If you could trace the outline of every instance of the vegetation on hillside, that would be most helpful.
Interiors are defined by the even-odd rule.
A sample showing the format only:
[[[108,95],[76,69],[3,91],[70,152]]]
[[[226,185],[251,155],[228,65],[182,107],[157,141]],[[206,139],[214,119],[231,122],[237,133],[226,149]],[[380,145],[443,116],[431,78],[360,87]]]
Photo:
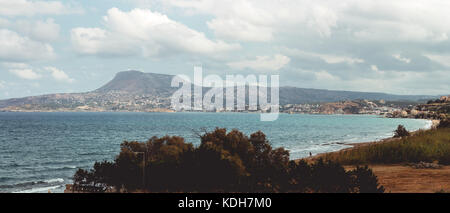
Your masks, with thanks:
[[[122,142],[120,153],[113,162],[96,162],[92,170],[79,169],[74,176],[74,190],[81,190],[93,192],[100,192],[109,189],[113,189],[117,192],[131,192],[135,191],[156,192],[344,192],[383,192],[384,188],[378,184],[377,178],[368,167],[358,167],[354,170],[348,172],[340,165],[333,162],[320,160],[313,164],[308,164],[304,161],[296,162],[289,159],[289,152],[282,148],[273,148],[263,133],[259,131],[248,136],[237,130],[229,131],[218,128],[211,132],[206,132],[200,136],[201,144],[197,147],[185,142],[183,138],[174,136],[167,136],[160,138],[154,137],[144,143],[136,142]]]
[[[329,153],[324,156],[325,159],[347,165],[370,164],[410,163],[427,162],[437,161],[441,164],[450,165],[450,128],[448,128],[448,121],[442,121],[440,128],[426,131],[420,131],[411,136],[399,136],[399,139],[387,142],[370,144],[371,145],[357,147],[339,152]],[[406,134],[403,129],[399,127],[399,133],[395,134]]]

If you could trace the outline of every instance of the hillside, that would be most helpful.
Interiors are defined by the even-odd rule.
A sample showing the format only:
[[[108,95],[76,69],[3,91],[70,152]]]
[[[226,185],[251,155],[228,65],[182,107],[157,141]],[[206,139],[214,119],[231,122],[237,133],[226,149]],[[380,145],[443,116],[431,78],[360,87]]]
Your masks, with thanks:
[[[124,92],[134,94],[144,94],[164,96],[168,96],[172,94],[177,89],[170,87],[173,76],[171,75],[149,73],[145,73],[137,71],[126,71],[117,73],[115,77],[109,82],[105,85],[98,89],[92,92],[99,93],[106,93],[114,91],[120,92]]]
[[[285,104],[317,103],[324,102],[334,102],[348,100],[360,100],[364,99],[371,100],[380,100],[382,99],[388,101],[420,101],[427,100],[431,98],[435,98],[434,96],[418,95],[397,95],[382,93],[363,92],[345,91],[328,90],[318,89],[308,89],[292,87],[280,87],[280,103]]]
[[[331,102],[347,100],[355,100],[359,99],[378,100],[383,99],[389,101],[412,101],[427,100],[432,97],[420,95],[415,96],[405,95],[396,95],[381,93],[358,92],[348,91],[323,90],[319,89],[309,89],[293,87],[280,87],[280,104],[293,104],[310,103]],[[172,75],[149,73],[145,73],[137,71],[127,71],[123,72],[119,72],[115,77],[115,78],[100,88],[93,92],[104,93],[115,91],[125,92],[135,94],[146,94],[157,95],[163,97],[169,96],[177,89],[170,87],[171,81],[174,76]]]
[[[4,100],[0,100],[0,110],[5,111],[112,111],[153,111],[156,109],[168,109],[170,106],[170,95],[178,89],[171,86],[172,75],[149,73],[145,73],[137,71],[126,71],[117,73],[115,77],[108,83],[96,90],[83,93],[54,94]],[[387,101],[413,101],[426,100],[436,98],[432,96],[410,96],[396,95],[381,93],[375,93],[310,89],[291,87],[280,87],[280,105],[288,104],[319,103],[361,99],[376,100],[383,99]],[[204,87],[204,92],[208,89]]]

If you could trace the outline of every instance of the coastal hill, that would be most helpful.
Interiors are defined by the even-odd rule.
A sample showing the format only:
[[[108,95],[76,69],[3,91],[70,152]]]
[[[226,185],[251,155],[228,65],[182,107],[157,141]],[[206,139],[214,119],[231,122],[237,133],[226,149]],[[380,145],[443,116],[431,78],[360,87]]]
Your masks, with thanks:
[[[383,93],[361,92],[314,89],[309,89],[293,87],[280,87],[280,104],[295,104],[310,103],[331,102],[347,100],[356,100],[360,99],[377,100],[381,99],[391,101],[412,101],[429,100],[431,96],[412,95],[395,95]],[[100,88],[93,92],[106,93],[113,91],[127,92],[133,94],[146,94],[157,95],[163,97],[167,96],[167,94],[171,95],[177,88],[170,87],[173,75],[149,73],[145,73],[137,71],[127,71],[116,74],[115,78]]]
[[[109,82],[100,88],[92,92],[98,93],[119,92],[124,92],[134,94],[145,94],[159,96],[163,97],[165,96],[169,96],[178,89],[170,86],[173,77],[172,75],[149,73],[145,73],[137,71],[126,71],[117,73],[115,77]]]
[[[138,71],[126,71],[117,73],[115,77],[108,83],[96,90],[82,93],[71,93],[53,94],[20,98],[16,98],[5,100],[0,100],[0,111],[164,111],[170,108],[170,97],[178,88],[171,87],[171,81],[174,76],[165,74],[145,73]],[[415,102],[437,98],[433,96],[417,95],[398,95],[379,93],[310,89],[291,87],[280,87],[280,105],[292,104],[321,103],[365,99],[369,100],[406,101]],[[208,89],[204,87],[204,91]]]
[[[398,95],[382,93],[368,92],[342,91],[335,90],[313,89],[309,89],[293,87],[280,87],[280,104],[295,104],[312,103],[335,102],[349,100],[375,100],[398,101],[420,101],[427,100],[431,98],[435,98],[435,96],[417,95]]]

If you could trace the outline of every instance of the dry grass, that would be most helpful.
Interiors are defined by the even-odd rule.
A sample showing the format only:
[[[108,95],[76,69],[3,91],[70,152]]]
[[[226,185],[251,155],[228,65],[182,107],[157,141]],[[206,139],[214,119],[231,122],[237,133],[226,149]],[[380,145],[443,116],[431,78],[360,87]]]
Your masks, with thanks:
[[[321,155],[322,158],[346,165],[377,164],[415,163],[420,161],[429,162],[437,161],[441,164],[450,165],[450,128],[446,128],[444,129],[436,129],[418,132],[411,136],[395,140],[389,140],[379,143],[370,143],[337,152],[329,153]]]

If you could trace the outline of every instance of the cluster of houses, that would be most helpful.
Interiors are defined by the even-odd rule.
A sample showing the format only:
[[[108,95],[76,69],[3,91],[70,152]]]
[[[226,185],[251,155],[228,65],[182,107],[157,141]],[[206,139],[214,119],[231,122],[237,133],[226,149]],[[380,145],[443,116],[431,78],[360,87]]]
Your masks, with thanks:
[[[439,120],[446,119],[450,113],[450,96],[441,96],[438,100],[430,101],[426,104],[421,104],[407,108],[402,109],[394,112],[388,116],[390,117],[414,118],[429,119],[434,119]]]

